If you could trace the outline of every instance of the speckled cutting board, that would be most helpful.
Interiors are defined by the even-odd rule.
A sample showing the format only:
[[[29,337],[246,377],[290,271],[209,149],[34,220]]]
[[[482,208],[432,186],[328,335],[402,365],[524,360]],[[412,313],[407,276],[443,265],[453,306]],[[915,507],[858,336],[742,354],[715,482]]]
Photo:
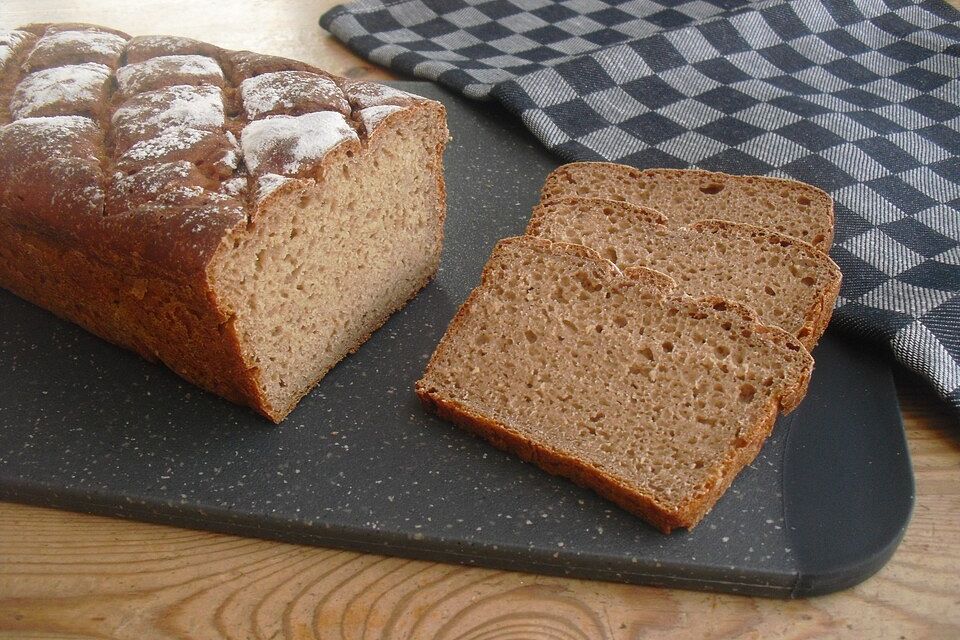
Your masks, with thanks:
[[[334,369],[280,427],[187,384],[169,372],[102,341],[0,289],[0,498],[197,528],[385,554],[599,579],[787,597],[829,592],[864,580],[889,558],[903,534],[912,507],[913,481],[892,378],[870,347],[829,332],[815,353],[816,367],[807,399],[793,414],[781,420],[759,456],[694,531],[664,535],[589,492],[509,456],[423,412],[411,388],[453,314],[475,283],[494,243],[501,237],[522,233],[544,177],[557,164],[512,117],[491,104],[467,102],[425,83],[401,83],[401,87],[445,101],[454,139],[446,155],[449,209],[442,267],[436,280],[357,352]]]

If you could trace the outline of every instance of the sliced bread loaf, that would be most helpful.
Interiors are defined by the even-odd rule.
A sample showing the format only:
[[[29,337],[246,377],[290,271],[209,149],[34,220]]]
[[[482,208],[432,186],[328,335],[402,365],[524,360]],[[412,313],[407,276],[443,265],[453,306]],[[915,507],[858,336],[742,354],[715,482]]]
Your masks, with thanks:
[[[454,318],[415,389],[424,404],[438,414],[539,466],[588,487],[667,532],[676,527],[692,527],[705,515],[741,469],[755,457],[771,429],[778,411],[790,411],[803,398],[812,367],[811,356],[796,339],[780,329],[763,326],[749,308],[718,297],[696,299],[675,293],[670,277],[644,268],[623,271],[588,248],[530,237],[501,240],[485,268],[481,281]]]
[[[685,293],[695,296],[719,295],[752,307],[764,324],[780,327],[797,337],[806,348],[812,349],[828,324],[839,289],[841,278],[839,269],[827,254],[800,240],[750,225],[714,220],[698,221],[689,227],[672,227],[664,215],[654,210],[623,202],[596,198],[569,197],[539,204],[534,211],[526,234],[557,241],[581,244],[593,249],[623,269],[640,266],[663,272],[674,278]]]
[[[686,225],[704,219],[719,219],[750,224],[799,238],[826,252],[831,246],[834,230],[833,199],[825,192],[810,185],[792,180],[754,176],[738,176],[700,170],[652,169],[641,170],[624,165],[599,162],[578,162],[559,167],[547,177],[540,197],[543,202],[571,195],[605,198],[624,201],[653,208],[665,214],[671,224]]]
[[[439,264],[446,207],[442,157],[448,134],[443,104],[381,85],[338,77],[297,61],[218,47],[182,37],[131,36],[115,30],[84,24],[33,24],[16,31],[0,31],[0,285],[108,340],[164,364],[188,380],[279,422],[330,368],[358,346],[433,277]]]

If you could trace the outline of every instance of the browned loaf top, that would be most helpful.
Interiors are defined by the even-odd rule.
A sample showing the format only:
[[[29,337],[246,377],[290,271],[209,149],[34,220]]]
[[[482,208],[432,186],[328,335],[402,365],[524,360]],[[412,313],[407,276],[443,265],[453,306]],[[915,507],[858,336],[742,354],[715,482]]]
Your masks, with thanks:
[[[191,381],[279,421],[330,366],[355,347],[432,276],[439,258],[445,203],[441,155],[448,136],[441,104],[381,85],[348,80],[292,60],[217,47],[181,37],[131,36],[115,30],[85,24],[38,24],[0,33],[0,253],[0,284],[110,340],[163,362]],[[327,318],[310,308],[326,308]]]
[[[834,236],[834,211],[832,198],[825,192],[808,184],[784,179],[755,176],[738,176],[701,170],[653,169],[638,169],[624,165],[601,162],[579,162],[560,166],[549,175],[542,190],[541,202],[568,196],[598,197],[623,201],[652,208],[666,215],[670,224],[687,225],[705,219],[718,219],[750,224],[798,238],[825,252],[829,251]]]
[[[622,269],[640,266],[663,272],[675,279],[684,292],[694,296],[719,295],[753,307],[764,324],[781,327],[796,337],[811,351],[828,324],[840,286],[840,270],[827,254],[793,237],[771,232],[756,226],[717,220],[704,220],[685,227],[672,226],[660,212],[621,201],[573,196],[538,204],[534,211],[526,234],[553,240],[585,245],[609,259]]]
[[[678,294],[670,277],[644,268],[621,270],[588,248],[526,236],[500,241],[484,270],[481,281],[454,318],[415,389],[425,405],[445,418],[546,469],[589,487],[667,532],[676,527],[692,527],[705,515],[741,469],[755,457],[771,429],[778,411],[789,411],[803,398],[812,369],[812,357],[794,337],[779,329],[761,325],[750,308],[718,297],[694,298]]]

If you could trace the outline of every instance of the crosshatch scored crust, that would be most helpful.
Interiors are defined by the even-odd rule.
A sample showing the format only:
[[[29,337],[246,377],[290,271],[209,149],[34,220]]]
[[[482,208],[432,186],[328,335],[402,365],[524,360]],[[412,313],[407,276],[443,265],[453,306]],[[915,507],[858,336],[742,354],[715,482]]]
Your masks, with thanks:
[[[438,268],[445,211],[442,155],[448,136],[442,104],[377,84],[347,80],[293,60],[221,48],[182,37],[131,36],[108,28],[79,24],[36,24],[0,34],[0,285],[109,340],[162,363],[190,381],[279,422],[320,378],[426,284]]]
[[[454,318],[415,388],[423,404],[441,416],[546,470],[590,488],[666,532],[678,527],[691,528],[706,514],[741,469],[754,459],[773,426],[778,411],[791,411],[804,396],[814,362],[794,336],[760,323],[750,308],[718,297],[693,298],[678,294],[670,277],[644,268],[621,270],[589,248],[526,236],[500,241],[484,269],[481,281]]]
[[[674,278],[685,293],[695,296],[718,295],[751,306],[765,324],[780,327],[797,337],[808,350],[813,349],[829,322],[841,282],[840,270],[827,254],[802,241],[752,225],[718,220],[703,220],[682,228],[672,225],[663,213],[621,201],[573,196],[541,203],[534,209],[526,234],[548,239],[580,244],[593,249],[623,269],[640,266],[660,271]]]

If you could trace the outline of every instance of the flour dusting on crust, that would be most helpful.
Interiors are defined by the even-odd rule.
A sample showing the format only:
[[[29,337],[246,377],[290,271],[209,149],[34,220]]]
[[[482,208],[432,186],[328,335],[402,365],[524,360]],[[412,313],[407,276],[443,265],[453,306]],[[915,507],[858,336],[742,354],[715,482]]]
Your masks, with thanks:
[[[241,148],[247,167],[253,174],[270,173],[296,174],[304,164],[321,160],[327,152],[343,142],[360,139],[341,113],[326,111],[297,116],[275,116],[249,123],[241,132]]]
[[[269,173],[258,176],[256,196],[258,202],[262,201],[268,196],[285,184],[294,180],[278,174]]]
[[[110,66],[116,66],[126,44],[126,39],[113,34],[96,31],[74,31],[70,30],[45,35],[38,41],[26,62],[27,69],[36,69],[64,64],[70,61],[87,58],[91,58]]]
[[[30,34],[24,31],[12,30],[4,30],[0,29],[0,70],[2,70],[7,61],[13,57],[15,51]]]
[[[89,118],[80,116],[55,116],[53,117],[34,117],[22,118],[2,127],[2,129],[29,131],[29,135],[25,135],[23,142],[26,146],[32,140],[51,142],[51,148],[69,136],[99,134],[99,129],[94,121]]]
[[[127,199],[135,194],[142,199],[151,199],[170,189],[171,185],[189,179],[194,171],[194,167],[192,163],[185,161],[174,162],[152,165],[132,175],[127,176],[119,172],[115,174],[111,188],[116,196]]]
[[[199,55],[171,55],[155,57],[139,63],[128,64],[117,69],[116,78],[121,93],[129,95],[153,88],[159,88],[162,84],[171,85],[181,84],[190,85],[207,84],[221,86],[224,81],[224,75],[219,65],[214,59]]]
[[[113,122],[118,137],[130,142],[129,146],[171,128],[192,128],[204,130],[217,130],[223,127],[225,120],[222,93],[219,88],[210,86],[197,86],[177,85],[136,95],[122,104],[114,113]]]
[[[24,31],[16,30],[8,30],[0,29],[0,47],[4,46],[14,48],[18,46],[28,37],[29,33]]]
[[[236,197],[240,195],[246,191],[248,187],[248,180],[246,176],[238,176],[224,181],[221,190],[224,194]]]
[[[50,111],[58,108],[82,111],[97,106],[104,97],[106,83],[110,75],[109,67],[96,63],[84,63],[84,64],[55,67],[31,73],[23,79],[15,89],[10,104],[11,115],[16,119],[27,117],[47,115],[56,115]]]
[[[96,31],[63,31],[45,36],[37,43],[37,50],[43,47],[64,46],[74,47],[81,53],[88,51],[108,55],[119,55],[127,41],[114,34]]]
[[[138,162],[159,161],[180,151],[188,151],[207,137],[214,135],[210,132],[188,127],[177,127],[163,131],[155,137],[138,142],[119,157],[118,162],[122,163],[127,161]]]
[[[256,119],[267,115],[282,114],[290,115],[292,111],[299,108],[304,111],[334,110],[346,115],[350,114],[350,106],[339,87],[329,79],[317,74],[300,71],[282,71],[258,75],[245,80],[239,85],[244,109],[250,119]]]
[[[119,209],[135,208],[147,203],[178,205],[225,201],[230,196],[207,188],[210,184],[210,180],[203,176],[190,161],[178,161],[151,165],[132,175],[116,174],[112,183],[110,196],[113,201],[119,203]]]
[[[197,128],[218,127],[224,125],[224,107],[220,89],[205,86],[197,87],[179,85],[156,90],[136,97],[144,99],[137,103],[129,101],[116,110],[114,120],[134,121],[141,120],[144,129],[154,125],[163,129],[171,127],[193,127]]]
[[[352,106],[356,109],[365,109],[369,107],[387,105],[404,106],[427,100],[421,96],[376,83],[360,81],[351,83],[345,87],[345,92]]]
[[[238,169],[241,153],[239,144],[232,132],[226,130],[225,137],[231,147],[224,156],[222,162],[228,167],[233,170]]]
[[[381,105],[364,109],[359,112],[359,116],[365,132],[369,137],[373,133],[377,126],[388,116],[399,111],[403,111],[405,107],[393,105]]]

